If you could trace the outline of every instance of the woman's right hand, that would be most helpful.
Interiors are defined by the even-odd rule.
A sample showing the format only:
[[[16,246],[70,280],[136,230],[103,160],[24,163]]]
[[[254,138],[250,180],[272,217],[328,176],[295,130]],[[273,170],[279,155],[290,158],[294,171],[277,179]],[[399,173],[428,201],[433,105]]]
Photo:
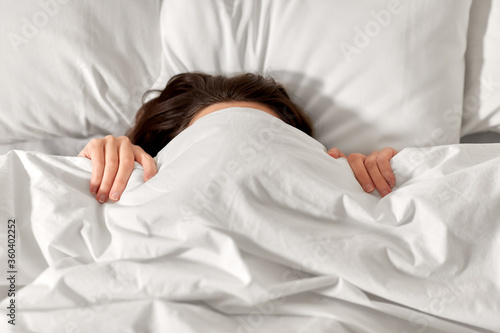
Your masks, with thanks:
[[[114,201],[118,201],[126,186],[134,167],[135,160],[144,167],[144,181],[147,181],[157,173],[157,168],[155,160],[140,147],[131,143],[129,138],[125,136],[116,137],[109,135],[103,138],[93,138],[77,156],[90,158],[92,162],[92,172],[90,184],[90,189],[91,193],[96,195],[96,199],[101,203],[105,202],[109,199]]]

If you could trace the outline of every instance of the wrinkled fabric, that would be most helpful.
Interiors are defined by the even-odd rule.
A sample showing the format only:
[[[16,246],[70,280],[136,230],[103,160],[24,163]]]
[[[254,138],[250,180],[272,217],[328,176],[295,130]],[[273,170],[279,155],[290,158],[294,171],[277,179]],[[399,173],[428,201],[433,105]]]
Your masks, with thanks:
[[[403,149],[390,161],[398,183],[387,197],[365,193],[355,178],[346,160],[328,157],[322,144],[265,112],[247,108],[229,108],[204,116],[169,143],[157,156],[158,175],[143,183],[143,169],[138,163],[119,202],[98,203],[89,191],[91,163],[87,158],[54,156],[31,152],[13,151],[0,157],[1,202],[0,264],[5,274],[7,259],[7,219],[16,220],[16,326],[8,324],[4,313],[0,322],[2,332],[405,332],[495,332],[500,330],[500,181],[500,144],[458,145]],[[2,308],[5,314],[11,297],[7,297],[8,282],[2,278]]]

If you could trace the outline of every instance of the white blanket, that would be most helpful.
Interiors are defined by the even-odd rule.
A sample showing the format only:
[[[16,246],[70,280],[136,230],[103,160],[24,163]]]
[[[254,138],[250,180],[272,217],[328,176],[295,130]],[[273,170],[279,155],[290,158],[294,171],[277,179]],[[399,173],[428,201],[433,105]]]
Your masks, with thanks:
[[[9,280],[2,278],[0,331],[41,332],[453,332],[500,332],[500,145],[456,145],[427,148],[406,148],[391,160],[398,184],[387,197],[364,193],[345,159],[332,159],[320,143],[262,111],[234,107],[206,115],[177,137],[157,155],[159,174],[144,184],[141,165],[137,164],[120,202],[100,205],[88,191],[92,164],[87,158],[52,156],[33,152],[13,151],[0,157],[1,201],[0,255],[2,274],[15,270],[15,296],[8,297]],[[8,268],[7,230],[16,221],[15,266]],[[15,300],[15,326],[8,323],[9,305]]]

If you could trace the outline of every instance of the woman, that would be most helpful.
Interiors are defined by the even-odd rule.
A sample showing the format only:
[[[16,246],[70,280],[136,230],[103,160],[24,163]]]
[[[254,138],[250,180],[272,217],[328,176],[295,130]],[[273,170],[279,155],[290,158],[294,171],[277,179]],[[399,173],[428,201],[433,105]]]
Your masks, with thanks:
[[[157,168],[153,158],[163,147],[182,131],[207,114],[230,107],[249,107],[268,113],[301,130],[310,136],[314,136],[311,120],[298,105],[291,101],[284,87],[272,79],[249,73],[228,77],[219,75],[215,76],[202,73],[183,73],[171,78],[163,91],[158,91],[160,95],[143,104],[137,114],[135,124],[124,136],[116,137],[109,135],[104,138],[91,140],[78,155],[92,160],[92,171],[90,190],[101,204],[110,199],[117,202],[125,188],[136,161],[144,167],[144,181],[148,180],[156,174]],[[334,158],[342,157],[347,159],[358,181],[366,192],[370,193],[376,188],[382,197],[387,195],[395,184],[395,178],[390,165],[390,160],[397,152],[392,148],[388,147],[367,156],[357,153],[346,156],[337,148],[330,149],[327,153]]]

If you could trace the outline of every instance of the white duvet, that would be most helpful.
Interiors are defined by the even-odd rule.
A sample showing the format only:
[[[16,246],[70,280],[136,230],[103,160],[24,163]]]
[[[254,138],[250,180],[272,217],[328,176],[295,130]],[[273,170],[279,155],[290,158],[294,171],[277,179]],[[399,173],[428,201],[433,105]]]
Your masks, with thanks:
[[[1,201],[0,259],[3,275],[8,273],[7,221],[16,219],[15,296],[7,296],[10,284],[2,278],[0,332],[424,332],[500,332],[500,145],[456,145],[427,148],[406,148],[391,160],[398,184],[387,197],[364,193],[345,159],[332,159],[320,143],[262,111],[234,107],[206,115],[177,137],[157,155],[159,174],[144,184],[141,165],[137,164],[120,202],[100,205],[88,191],[92,163],[86,158],[52,156],[33,152],[13,151],[0,157]],[[15,326],[10,324],[7,307],[15,299]]]

